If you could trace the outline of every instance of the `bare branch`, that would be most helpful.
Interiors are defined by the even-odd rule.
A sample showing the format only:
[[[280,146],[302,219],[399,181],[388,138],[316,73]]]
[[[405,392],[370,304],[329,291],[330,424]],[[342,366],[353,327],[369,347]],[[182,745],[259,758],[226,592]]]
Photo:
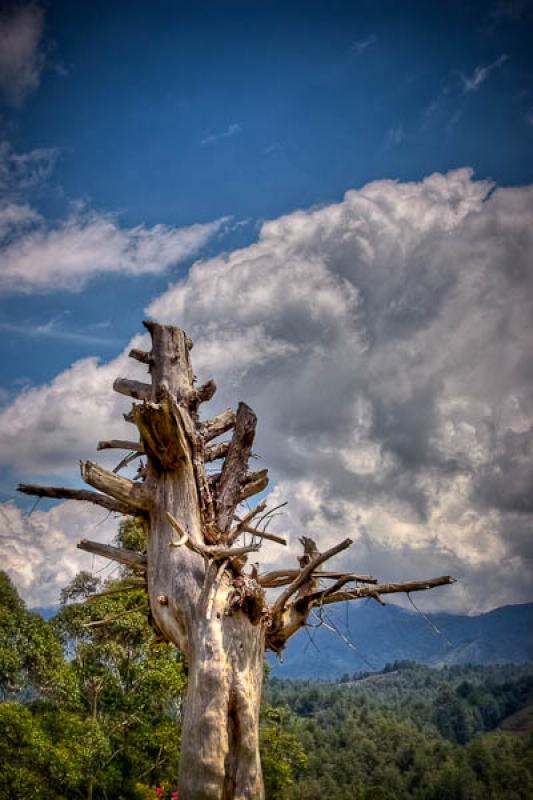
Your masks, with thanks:
[[[263,501],[247,513],[242,519],[236,516],[234,518],[238,523],[236,527],[231,531],[228,537],[228,542],[230,543],[234,541],[251,521],[255,516],[265,510],[266,506],[266,501]]]
[[[124,378],[117,378],[113,384],[113,388],[116,392],[142,401],[151,399],[152,393],[152,388],[150,384]]]
[[[131,452],[125,456],[113,469],[113,473],[116,474],[122,469],[129,465],[133,461],[138,458],[140,454],[137,452]]]
[[[242,488],[238,502],[242,502],[249,497],[262,491],[267,488],[269,482],[268,473],[268,469],[262,470],[250,473],[246,477],[246,481]]]
[[[255,527],[251,525],[244,525],[241,529],[240,533],[244,532],[253,534],[255,536],[275,542],[281,545],[287,546],[288,542],[286,538],[271,533],[266,531],[259,530]]]
[[[144,449],[141,443],[127,440],[106,440],[98,442],[97,451],[108,449],[122,449],[136,452],[142,454],[144,453]]]
[[[273,617],[280,614],[290,597],[304,584],[311,578],[317,567],[329,559],[351,546],[352,540],[347,538],[335,546],[311,559],[310,563],[300,571],[298,576],[294,580],[281,594],[276,600],[273,606]]]
[[[132,348],[129,353],[129,357],[138,361],[145,364],[150,365],[152,360],[152,356],[151,352],[147,352],[136,348]]]
[[[230,559],[242,556],[250,552],[256,552],[260,549],[259,545],[232,548],[214,545],[205,545],[194,542],[189,538],[188,534],[182,527],[170,512],[166,512],[165,517],[180,536],[180,540],[171,544],[175,547],[185,545],[205,557],[217,560],[226,559]]]
[[[102,543],[83,539],[78,543],[77,548],[118,562],[134,569],[141,570],[145,570],[147,563],[147,559],[145,555],[129,550]]]
[[[205,448],[204,455],[204,461],[207,463],[221,458],[225,458],[227,454],[230,444],[229,440],[225,442],[221,442],[217,444],[208,446]]]
[[[201,403],[210,401],[215,394],[217,389],[215,380],[211,379],[195,389],[191,397],[191,404],[196,406]]]
[[[328,590],[317,592],[304,596],[300,602],[304,602],[307,604],[316,605],[321,603],[325,604],[378,596],[383,594],[398,593],[405,593],[417,591],[428,590],[439,586],[452,584],[456,582],[454,578],[450,576],[442,576],[422,581],[406,582],[402,583],[380,584],[370,587],[358,587],[352,590],[342,592],[338,591],[333,594],[328,594]]]
[[[102,494],[81,489],[74,489],[59,487],[47,487],[38,485],[20,484],[16,489],[22,493],[40,497],[44,497],[56,499],[87,501],[102,507],[110,511],[128,515],[137,512],[130,505]]]
[[[258,577],[258,582],[266,588],[277,588],[290,583],[298,576],[300,570],[280,570],[270,572]],[[311,577],[320,579],[346,579],[343,584],[350,581],[368,583],[373,584],[377,583],[377,579],[371,576],[352,573],[331,572],[315,571]],[[329,587],[328,593],[332,587]]]
[[[117,475],[104,469],[94,462],[88,461],[84,462],[80,462],[80,468],[82,479],[88,484],[125,504],[131,509],[149,510],[151,505],[150,498],[146,491],[141,486],[126,478]]]
[[[204,556],[217,560],[227,559],[231,559],[242,556],[248,553],[260,551],[260,544],[231,548],[214,545],[201,545],[188,539],[185,543],[188,547]]]
[[[217,416],[203,422],[200,429],[200,432],[203,437],[205,442],[207,442],[233,428],[235,424],[235,413],[232,409],[228,409]]]

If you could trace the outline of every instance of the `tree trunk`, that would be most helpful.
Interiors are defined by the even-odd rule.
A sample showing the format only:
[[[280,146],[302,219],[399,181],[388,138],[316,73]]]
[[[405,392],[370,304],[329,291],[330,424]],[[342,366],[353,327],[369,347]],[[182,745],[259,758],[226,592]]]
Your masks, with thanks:
[[[264,796],[259,753],[258,729],[263,669],[264,637],[262,625],[253,625],[243,612],[239,611],[233,616],[223,616],[227,590],[221,588],[213,604],[211,617],[200,622],[194,631],[191,643],[188,684],[182,733],[182,745],[179,788],[181,796],[190,800],[261,800]]]
[[[263,619],[253,621],[241,608],[228,613],[234,588],[231,574],[226,571],[227,563],[210,561],[185,546],[172,547],[177,534],[165,515],[169,510],[193,539],[199,530],[200,522],[196,489],[192,471],[183,466],[174,472],[158,477],[157,489],[158,503],[151,516],[148,540],[148,587],[154,624],[164,637],[176,643],[186,658],[188,666],[188,684],[183,718],[179,789],[181,797],[191,800],[261,800],[264,796],[259,754],[258,733],[265,639]]]

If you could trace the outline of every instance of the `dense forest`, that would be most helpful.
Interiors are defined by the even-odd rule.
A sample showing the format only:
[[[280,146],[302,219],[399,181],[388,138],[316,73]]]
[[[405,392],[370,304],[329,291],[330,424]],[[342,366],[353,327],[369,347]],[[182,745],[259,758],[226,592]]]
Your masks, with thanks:
[[[27,610],[6,575],[0,572],[0,800],[143,800],[176,797],[182,703],[187,681],[187,666],[173,648],[158,639],[148,621],[146,594],[124,570],[106,581],[82,572],[62,592],[60,611],[50,622]],[[501,729],[505,719],[527,706],[533,696],[533,665],[430,669],[410,662],[397,662],[379,673],[346,674],[339,683],[283,681],[267,676],[262,713],[262,756],[268,800],[312,800],[323,796],[336,800],[486,800],[519,800],[533,797],[533,736]],[[124,523],[117,537],[121,547],[141,548],[138,529],[131,523]]]

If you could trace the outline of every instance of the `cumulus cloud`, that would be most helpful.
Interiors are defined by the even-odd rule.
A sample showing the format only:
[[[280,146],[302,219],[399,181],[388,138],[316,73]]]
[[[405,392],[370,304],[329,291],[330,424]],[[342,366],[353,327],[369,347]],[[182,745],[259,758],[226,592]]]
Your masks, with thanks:
[[[144,379],[145,369],[129,358],[125,352],[107,364],[101,364],[97,358],[88,358],[78,361],[46,385],[24,389],[13,402],[0,412],[0,437],[3,463],[13,466],[20,474],[43,475],[71,474],[71,480],[76,478],[76,466],[80,458],[94,458],[97,440],[104,438],[130,438],[133,426],[123,420],[122,414],[130,409],[131,403],[128,399],[112,391],[113,380],[121,374]],[[146,343],[144,338],[135,337],[129,345],[139,347]],[[106,455],[106,463],[113,456]]]
[[[25,6],[20,6],[0,14],[0,92],[11,105],[18,105],[39,86],[41,72],[44,64],[44,56],[40,48],[44,25],[44,15],[42,9],[33,3]]]
[[[532,427],[533,393],[529,363],[533,334],[531,262],[533,195],[532,187],[498,188],[462,169],[414,183],[378,181],[347,193],[341,203],[307,211],[301,210],[263,224],[256,244],[194,265],[185,278],[152,303],[148,310],[155,319],[180,325],[195,339],[194,367],[201,380],[214,375],[220,388],[211,405],[213,414],[242,398],[252,405],[260,417],[256,450],[271,470],[275,500],[289,500],[289,516],[275,521],[281,531],[312,534],[323,548],[350,533],[356,542],[343,563],[390,580],[452,572],[462,584],[424,597],[425,606],[471,611],[530,599],[528,579],[532,553],[530,484],[533,476]],[[112,379],[119,374],[135,376],[124,355],[110,364],[82,361],[47,385],[24,392],[0,414],[0,439],[2,456],[21,470],[65,470],[73,456],[83,456],[97,438],[121,435],[118,400],[110,391]],[[264,556],[273,565],[281,554],[271,545]]]
[[[85,553],[76,548],[76,544],[84,537],[97,541],[111,541],[117,530],[117,522],[112,516],[106,517],[105,511],[84,503],[69,502],[60,504],[47,511],[37,509],[29,515],[24,513],[13,503],[0,503],[0,519],[2,526],[0,534],[0,558],[2,566],[30,607],[39,606],[44,607],[57,604],[60,589],[68,583],[81,569],[96,570],[104,568],[103,574],[110,573],[105,560]]]

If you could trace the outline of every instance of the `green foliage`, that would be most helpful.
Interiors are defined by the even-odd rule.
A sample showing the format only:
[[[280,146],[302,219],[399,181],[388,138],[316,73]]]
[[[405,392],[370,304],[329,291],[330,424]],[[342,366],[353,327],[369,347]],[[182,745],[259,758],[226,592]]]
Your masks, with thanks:
[[[135,520],[126,517],[120,524],[118,533],[116,537],[117,544],[124,548],[138,552],[142,552],[145,548],[145,534],[142,525]]]
[[[533,665],[482,668],[460,667],[436,670],[413,664],[399,664],[378,674],[363,674],[337,684],[269,680],[265,698],[276,707],[281,705],[289,711],[287,730],[303,745],[308,764],[296,771],[296,779],[283,796],[287,800],[304,800],[324,796],[337,800],[520,800],[533,797],[533,737],[511,735],[497,730],[482,736],[474,730],[491,730],[515,705],[526,701],[533,674]]]
[[[286,795],[286,790],[294,784],[294,776],[306,765],[307,760],[303,747],[295,734],[289,731],[290,716],[286,709],[263,705],[261,715],[260,741],[262,766],[266,792],[269,800],[282,800]]]
[[[85,789],[90,775],[99,771],[100,765],[110,758],[109,743],[96,721],[87,721],[70,712],[48,707],[30,709],[15,703],[3,703],[0,708],[0,797],[12,800],[25,800],[30,797],[42,800],[82,797],[86,796]]]
[[[88,573],[80,573],[62,593],[62,608],[50,623],[27,611],[7,577],[0,573],[0,794],[2,800],[155,800],[155,786],[175,789],[178,775],[181,712],[186,680],[182,659],[173,648],[155,640],[147,621],[148,603],[143,589],[125,589],[129,575],[124,570],[119,580],[100,581]],[[497,728],[506,717],[526,705],[533,692],[533,666],[449,667],[435,670],[405,661],[391,665],[382,672],[345,675],[339,684],[280,681],[265,673],[265,700],[261,713],[260,741],[267,800],[414,800],[527,800],[533,796],[533,736],[509,734]],[[143,531],[127,522],[117,534],[121,547],[144,548]]]
[[[0,700],[12,700],[45,695],[49,697],[63,697],[75,691],[69,668],[64,661],[62,648],[50,625],[43,620],[38,614],[27,611],[6,574],[0,571]]]

